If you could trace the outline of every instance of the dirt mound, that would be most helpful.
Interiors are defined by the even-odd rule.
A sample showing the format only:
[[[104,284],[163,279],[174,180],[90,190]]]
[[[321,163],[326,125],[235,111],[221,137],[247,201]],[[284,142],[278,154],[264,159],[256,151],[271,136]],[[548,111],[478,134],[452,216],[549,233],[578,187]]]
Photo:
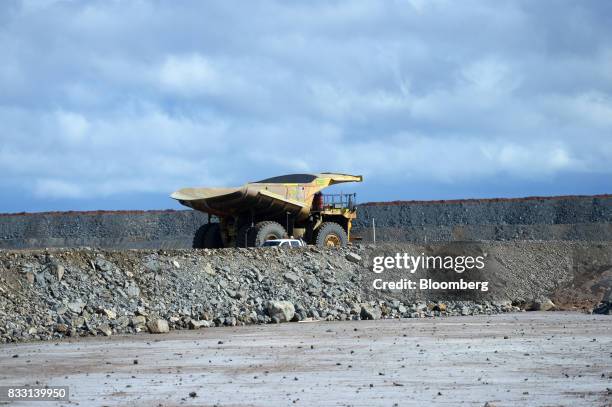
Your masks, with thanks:
[[[260,323],[288,320],[320,319],[331,320],[393,318],[416,318],[432,316],[486,314],[518,310],[511,304],[524,305],[536,301],[546,305],[549,297],[562,299],[561,294],[573,292],[576,300],[596,302],[601,299],[600,288],[610,288],[610,271],[612,267],[612,243],[562,242],[482,242],[469,244],[453,243],[421,245],[399,244],[376,246],[367,245],[339,250],[310,248],[283,251],[279,249],[157,250],[112,251],[77,249],[68,250],[0,252],[0,340],[50,339],[70,335],[108,335],[166,328],[177,329]],[[457,273],[437,268],[419,269],[414,274],[406,270],[390,269],[374,274],[375,257],[404,255],[412,256],[484,256],[484,269]],[[487,282],[488,290],[420,288],[416,289],[374,288],[374,279],[394,282],[404,279],[426,280],[436,282]]]

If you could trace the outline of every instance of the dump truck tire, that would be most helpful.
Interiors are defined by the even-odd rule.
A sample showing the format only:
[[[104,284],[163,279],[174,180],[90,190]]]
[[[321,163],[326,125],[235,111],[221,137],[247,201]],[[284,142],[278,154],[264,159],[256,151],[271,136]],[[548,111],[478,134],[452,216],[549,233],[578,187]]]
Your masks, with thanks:
[[[278,223],[273,221],[264,221],[256,224],[253,235],[254,237],[253,242],[253,246],[258,247],[262,246],[266,240],[275,239],[281,239],[286,236],[286,232],[284,227]]]
[[[235,247],[241,248],[250,247],[254,245],[253,241],[254,233],[253,233],[256,229],[255,227],[250,225],[251,224],[246,224],[239,228],[235,240]]]
[[[348,237],[345,231],[339,223],[333,222],[323,222],[319,228],[315,232],[315,245],[322,247],[337,247],[346,246],[348,243]]]
[[[220,227],[218,223],[211,223],[207,229],[204,235],[203,242],[204,248],[223,248],[223,241],[221,236]]]
[[[205,236],[208,229],[210,225],[211,224],[207,223],[199,227],[196,231],[193,238],[192,247],[196,249],[198,249],[205,248],[204,241]]]

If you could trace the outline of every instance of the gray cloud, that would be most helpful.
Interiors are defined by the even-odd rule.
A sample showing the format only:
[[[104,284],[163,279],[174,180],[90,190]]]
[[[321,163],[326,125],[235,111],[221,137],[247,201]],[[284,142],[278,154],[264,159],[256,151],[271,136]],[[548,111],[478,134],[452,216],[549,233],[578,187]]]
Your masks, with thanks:
[[[427,182],[467,194],[476,184],[535,182],[612,174],[612,29],[608,28],[612,9],[606,2],[522,1],[439,1],[287,2],[261,1],[240,3],[215,2],[31,1],[0,4],[0,142],[0,188],[30,193],[34,200],[103,198],[131,193],[166,193],[181,186],[197,184],[233,184],[285,172],[331,170],[364,173],[373,184],[383,179],[398,183]],[[562,184],[564,193],[575,193],[571,184]]]

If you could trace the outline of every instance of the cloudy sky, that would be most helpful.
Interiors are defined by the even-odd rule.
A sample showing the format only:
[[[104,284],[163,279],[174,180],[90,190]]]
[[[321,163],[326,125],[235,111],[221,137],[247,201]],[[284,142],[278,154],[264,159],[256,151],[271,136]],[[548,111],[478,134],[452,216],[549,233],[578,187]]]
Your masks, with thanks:
[[[167,195],[182,186],[231,186],[283,173],[331,171],[363,174],[366,182],[349,188],[358,192],[360,201],[612,193],[612,1],[456,1],[452,0],[370,1],[102,1],[2,0],[0,10],[0,212],[55,210],[179,208]]]

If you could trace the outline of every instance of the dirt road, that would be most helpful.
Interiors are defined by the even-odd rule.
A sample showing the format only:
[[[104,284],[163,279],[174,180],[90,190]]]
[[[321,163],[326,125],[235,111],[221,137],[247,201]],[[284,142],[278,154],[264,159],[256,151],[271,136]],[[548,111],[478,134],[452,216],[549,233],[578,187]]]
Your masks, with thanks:
[[[488,402],[498,406],[597,406],[612,405],[612,317],[550,312],[417,320],[393,320],[288,324],[182,331],[164,335],[141,335],[4,345],[0,349],[0,385],[46,384],[70,386],[71,401],[62,405],[97,406],[286,406],[404,406],[408,405],[481,406]]]

